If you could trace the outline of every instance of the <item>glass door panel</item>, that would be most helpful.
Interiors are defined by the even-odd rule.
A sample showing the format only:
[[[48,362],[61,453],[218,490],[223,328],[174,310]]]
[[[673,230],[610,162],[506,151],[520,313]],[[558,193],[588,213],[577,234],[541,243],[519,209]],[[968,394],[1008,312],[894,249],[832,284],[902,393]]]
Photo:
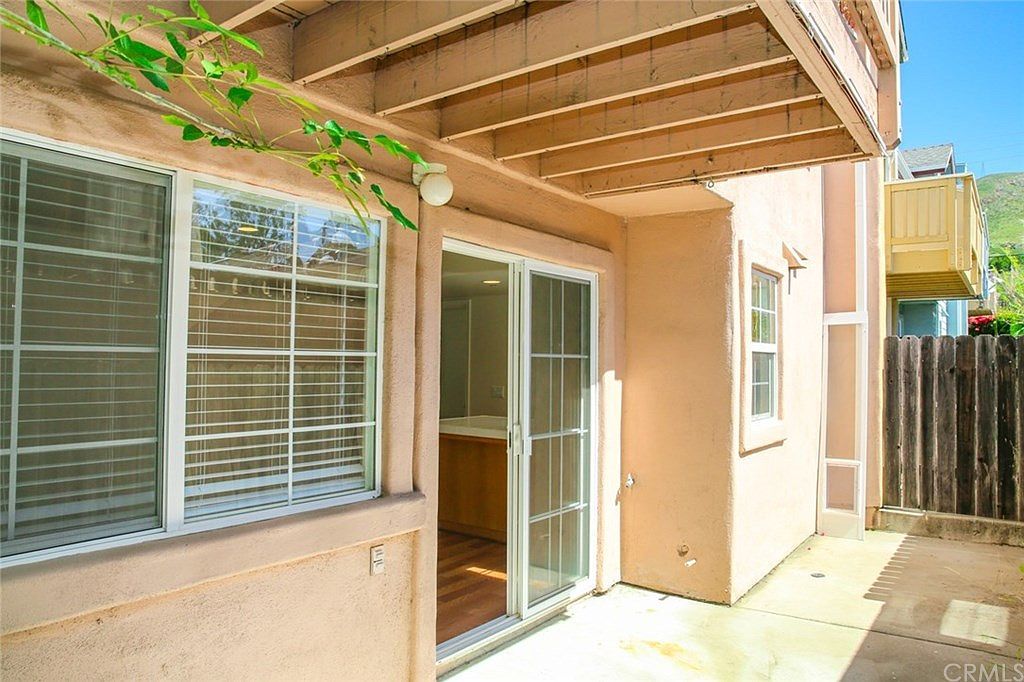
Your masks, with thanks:
[[[526,466],[526,605],[528,610],[570,589],[579,581],[588,577],[590,524],[589,476],[591,425],[591,283],[528,270],[527,320],[529,327],[525,352],[528,403],[524,414]]]

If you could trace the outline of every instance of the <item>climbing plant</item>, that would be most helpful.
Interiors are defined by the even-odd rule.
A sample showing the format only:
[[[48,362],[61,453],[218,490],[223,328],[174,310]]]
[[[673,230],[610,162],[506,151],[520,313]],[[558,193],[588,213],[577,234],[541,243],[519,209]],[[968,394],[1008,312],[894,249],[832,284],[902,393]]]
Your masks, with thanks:
[[[149,5],[146,12],[103,18],[91,13],[79,23],[53,0],[43,0],[43,4],[70,24],[91,47],[78,48],[51,32],[50,17],[37,0],[26,0],[24,16],[0,4],[0,25],[27,36],[39,44],[60,51],[166,112],[162,117],[167,124],[180,128],[183,141],[261,154],[304,169],[316,177],[331,183],[343,196],[365,226],[368,213],[367,199],[371,196],[403,226],[415,230],[417,226],[386,198],[381,186],[366,182],[365,171],[349,151],[370,155],[377,148],[415,164],[428,165],[419,153],[385,134],[368,135],[318,116],[318,108],[282,83],[262,75],[255,59],[264,55],[258,41],[217,24],[198,0],[189,0],[190,15],[180,15],[163,6]],[[255,106],[262,98],[290,111],[295,115],[295,128],[275,135],[264,133]],[[174,96],[179,89],[189,90],[205,104],[197,109],[186,107]]]

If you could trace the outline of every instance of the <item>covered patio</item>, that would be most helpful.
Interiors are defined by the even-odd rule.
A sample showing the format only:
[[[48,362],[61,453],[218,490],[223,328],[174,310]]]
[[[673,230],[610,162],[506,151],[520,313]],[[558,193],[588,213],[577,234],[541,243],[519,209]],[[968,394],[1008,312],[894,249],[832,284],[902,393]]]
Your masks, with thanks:
[[[570,680],[623,679],[919,680],[1012,679],[1024,669],[1024,549],[868,531],[864,542],[817,536],[811,538],[733,607],[695,601],[620,584],[604,595],[576,602],[568,611],[490,655],[449,674],[449,681],[520,679]]]

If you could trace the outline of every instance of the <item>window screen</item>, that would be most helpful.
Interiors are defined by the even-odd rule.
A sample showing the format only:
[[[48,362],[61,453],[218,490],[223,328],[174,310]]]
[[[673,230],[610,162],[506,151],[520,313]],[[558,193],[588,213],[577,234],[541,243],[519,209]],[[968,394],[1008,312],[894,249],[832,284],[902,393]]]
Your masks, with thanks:
[[[189,520],[272,507],[373,489],[374,481],[379,224],[366,229],[347,214],[198,182],[193,195],[188,339],[185,468],[185,518]]]
[[[160,526],[162,369],[164,365],[165,238],[169,228],[170,179],[166,176],[3,141],[0,151],[0,413],[0,541],[4,556]]]

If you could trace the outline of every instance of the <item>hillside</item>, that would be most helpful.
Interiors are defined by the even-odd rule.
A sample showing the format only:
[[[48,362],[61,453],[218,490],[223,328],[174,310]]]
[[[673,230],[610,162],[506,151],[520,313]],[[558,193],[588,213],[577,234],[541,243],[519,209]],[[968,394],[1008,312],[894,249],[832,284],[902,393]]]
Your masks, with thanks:
[[[1024,172],[990,174],[978,180],[978,189],[983,208],[987,212],[990,240],[994,251],[1000,250],[998,246],[1011,243],[1016,245],[1016,250],[1024,249]]]

